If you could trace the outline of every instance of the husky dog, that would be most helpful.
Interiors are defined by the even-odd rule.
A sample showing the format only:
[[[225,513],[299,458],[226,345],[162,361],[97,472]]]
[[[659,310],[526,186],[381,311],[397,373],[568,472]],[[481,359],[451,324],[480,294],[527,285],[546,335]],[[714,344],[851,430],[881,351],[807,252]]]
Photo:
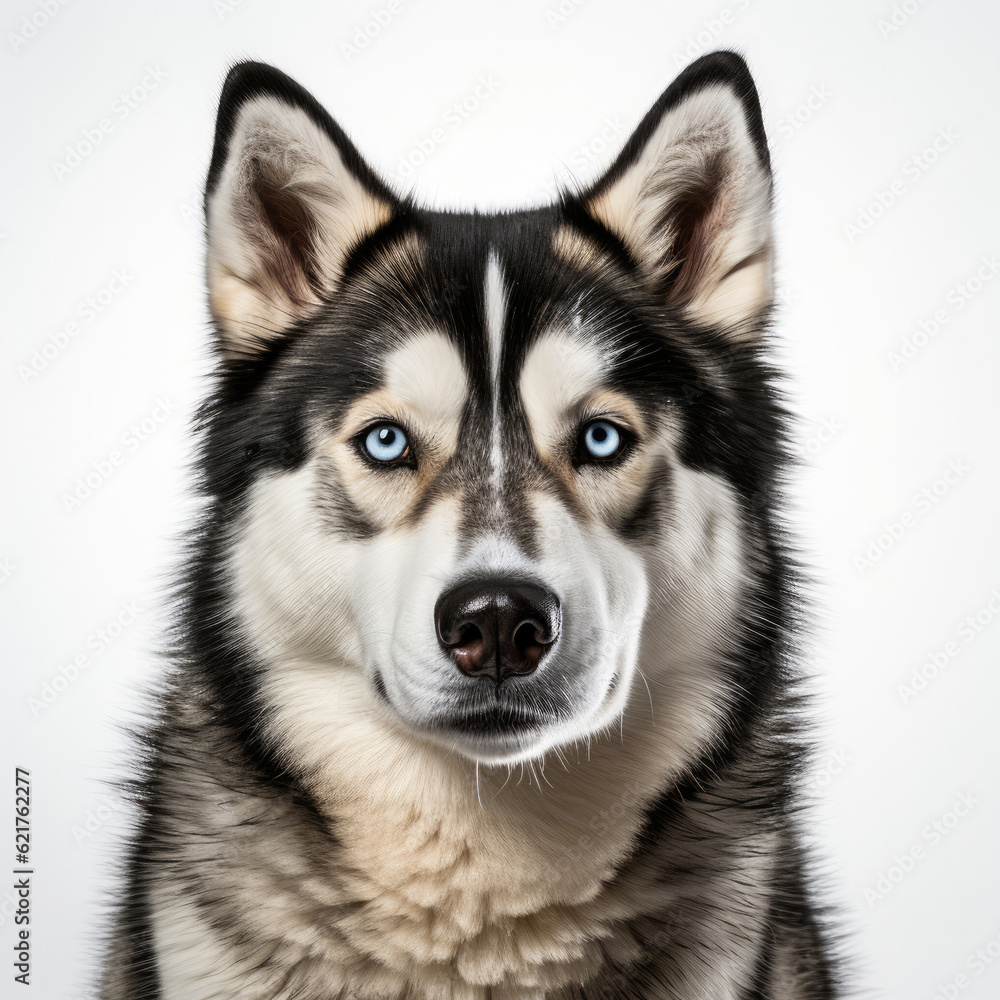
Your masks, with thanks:
[[[391,190],[311,95],[273,67],[237,64],[224,85],[207,188],[208,284],[219,358],[214,392],[202,411],[201,487],[206,501],[180,591],[176,656],[137,783],[142,814],[104,975],[103,1000],[709,1000],[825,1000],[836,995],[836,975],[796,830],[794,780],[802,758],[790,655],[797,624],[796,575],[779,527],[785,422],[762,351],[772,296],[771,174],[758,97],[743,59],[725,51],[698,59],[664,92],[599,181],[544,208],[493,213],[426,210]]]

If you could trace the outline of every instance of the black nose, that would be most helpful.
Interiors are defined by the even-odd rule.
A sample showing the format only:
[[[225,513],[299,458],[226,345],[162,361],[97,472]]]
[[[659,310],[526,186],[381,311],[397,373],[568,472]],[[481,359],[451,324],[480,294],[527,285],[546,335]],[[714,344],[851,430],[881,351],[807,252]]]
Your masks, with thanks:
[[[462,671],[471,676],[488,676],[498,684],[507,676],[531,674],[537,667],[542,657],[556,641],[560,633],[561,616],[559,600],[555,595],[536,585],[517,581],[489,580],[468,582],[454,587],[440,596],[435,609],[437,633],[441,645]]]

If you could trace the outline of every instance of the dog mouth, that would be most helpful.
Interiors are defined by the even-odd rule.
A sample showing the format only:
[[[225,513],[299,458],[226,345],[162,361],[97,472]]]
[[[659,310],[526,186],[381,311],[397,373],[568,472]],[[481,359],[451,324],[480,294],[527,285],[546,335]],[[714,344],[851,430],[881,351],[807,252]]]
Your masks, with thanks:
[[[439,716],[432,724],[431,728],[440,732],[452,734],[466,734],[489,738],[509,738],[515,735],[522,735],[545,726],[553,721],[550,717],[541,713],[504,705],[499,705],[491,709],[481,708],[450,712]]]
[[[484,690],[478,697],[459,698],[458,703],[444,708],[422,724],[422,728],[444,736],[470,736],[482,739],[508,741],[513,737],[523,736],[552,725],[556,720],[556,712],[537,705],[528,705],[511,693],[495,690],[488,696]],[[380,700],[387,704],[392,705],[382,674],[376,670],[373,679],[373,687]]]

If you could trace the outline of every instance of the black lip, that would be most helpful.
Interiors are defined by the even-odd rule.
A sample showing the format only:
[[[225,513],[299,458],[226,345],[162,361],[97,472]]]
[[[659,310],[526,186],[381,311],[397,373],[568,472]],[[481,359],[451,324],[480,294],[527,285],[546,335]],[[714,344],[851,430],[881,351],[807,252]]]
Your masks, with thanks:
[[[435,728],[453,732],[474,733],[478,735],[508,735],[533,729],[550,721],[546,716],[536,713],[526,712],[506,707],[498,706],[493,709],[480,709],[463,712],[457,712],[439,717],[434,724]]]

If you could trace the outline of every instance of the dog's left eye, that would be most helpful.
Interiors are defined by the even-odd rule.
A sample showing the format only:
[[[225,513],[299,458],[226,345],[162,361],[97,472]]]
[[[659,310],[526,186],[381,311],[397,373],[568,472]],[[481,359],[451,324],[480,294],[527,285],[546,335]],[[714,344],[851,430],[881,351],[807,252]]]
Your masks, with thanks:
[[[624,451],[628,443],[628,433],[606,420],[593,420],[581,429],[578,446],[578,461],[582,463],[589,462],[606,462],[618,458]]]
[[[363,438],[363,449],[368,457],[380,463],[401,463],[410,457],[410,446],[405,432],[400,426],[390,423],[380,423],[370,428]]]

